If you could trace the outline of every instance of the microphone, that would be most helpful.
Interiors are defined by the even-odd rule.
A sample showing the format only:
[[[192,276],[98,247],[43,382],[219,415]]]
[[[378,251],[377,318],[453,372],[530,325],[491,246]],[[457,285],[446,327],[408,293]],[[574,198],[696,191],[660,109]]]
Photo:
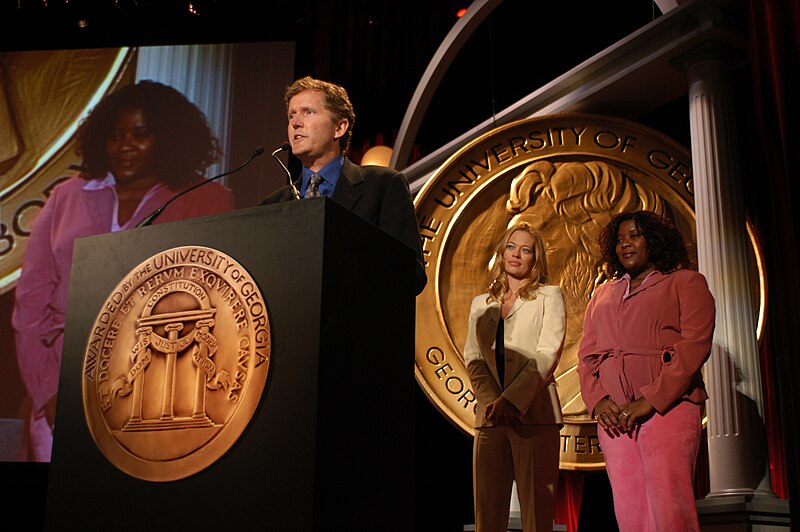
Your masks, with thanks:
[[[300,199],[300,195],[299,191],[296,187],[293,182],[292,177],[288,169],[284,164],[277,156],[277,154],[283,151],[290,149],[290,144],[287,142],[283,142],[277,149],[272,152],[271,156],[278,162],[285,172],[287,176],[289,185],[292,189],[295,199]]]
[[[246,166],[255,158],[265,152],[264,148],[259,146],[254,151],[248,160],[238,167],[234,169],[217,175],[208,179],[204,179],[199,183],[188,188],[180,192],[172,197],[166,202],[159,207],[135,226],[137,228],[151,225],[155,220],[164,210],[164,209],[174,201],[183,195],[197,188],[220,178],[237,172]]]

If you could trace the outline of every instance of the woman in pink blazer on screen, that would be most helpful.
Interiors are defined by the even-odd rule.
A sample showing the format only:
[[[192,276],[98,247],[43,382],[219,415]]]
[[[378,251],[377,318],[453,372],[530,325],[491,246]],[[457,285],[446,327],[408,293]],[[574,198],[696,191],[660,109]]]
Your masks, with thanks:
[[[600,244],[604,259],[614,280],[598,287],[586,309],[578,366],[583,400],[598,422],[598,435],[613,493],[616,518],[621,531],[641,532],[666,530],[699,531],[693,485],[694,471],[701,433],[701,422],[706,394],[700,370],[710,353],[715,320],[715,304],[704,277],[700,273],[686,268],[690,262],[685,243],[677,229],[665,219],[651,212],[638,211],[616,215],[600,235]]]
[[[76,135],[76,150],[82,161],[81,173],[65,179],[55,186],[37,217],[25,250],[20,278],[16,286],[15,303],[12,320],[15,329],[17,358],[21,376],[32,404],[26,424],[26,436],[20,459],[41,462],[50,462],[53,439],[53,429],[74,241],[78,238],[133,228],[149,214],[181,191],[200,183],[207,167],[217,160],[219,153],[217,142],[202,112],[175,88],[153,81],[145,80],[125,86],[102,99],[81,124]],[[229,211],[235,207],[231,189],[213,182],[177,198],[155,223],[162,223]]]
[[[472,386],[477,398],[473,462],[474,504],[477,532],[507,531],[512,484],[516,480],[524,532],[552,530],[554,497],[559,461],[559,433],[562,421],[554,374],[560,356],[565,334],[565,310],[560,287],[544,284],[547,280],[547,263],[541,235],[525,222],[510,227],[497,244],[494,254],[488,292],[475,297],[472,302],[464,356]]]

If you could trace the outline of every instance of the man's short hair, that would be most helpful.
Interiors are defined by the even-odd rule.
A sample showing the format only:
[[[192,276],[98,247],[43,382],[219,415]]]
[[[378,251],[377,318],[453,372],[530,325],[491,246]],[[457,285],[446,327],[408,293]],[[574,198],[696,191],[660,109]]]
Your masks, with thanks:
[[[300,93],[309,90],[319,91],[324,94],[325,107],[331,114],[334,122],[337,123],[344,119],[348,120],[348,128],[344,135],[339,139],[341,153],[347,152],[352,136],[352,132],[355,121],[355,115],[353,106],[345,89],[339,85],[306,76],[295,81],[286,88],[284,102],[287,108],[291,99]]]

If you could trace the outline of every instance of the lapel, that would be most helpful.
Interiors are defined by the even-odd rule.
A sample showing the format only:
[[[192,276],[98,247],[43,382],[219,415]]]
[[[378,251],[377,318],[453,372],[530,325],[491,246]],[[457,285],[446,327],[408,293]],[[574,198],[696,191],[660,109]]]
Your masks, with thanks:
[[[506,320],[510,319],[527,301],[521,299],[518,296],[505,319]]]
[[[80,195],[84,212],[88,215],[92,227],[104,227],[106,232],[111,230],[111,220],[113,212],[113,206],[114,200],[108,201],[102,201],[103,195],[111,195],[113,198],[113,191],[106,189],[91,190],[81,189]]]
[[[648,289],[658,284],[667,279],[670,275],[658,271],[654,271],[653,273],[649,275],[641,285],[634,291],[629,294],[628,297],[631,297]],[[625,285],[623,282],[623,291]]]
[[[361,168],[351,162],[345,157],[343,162],[341,174],[333,193],[332,199],[349,210],[351,210],[362,194],[358,187],[365,182]]]

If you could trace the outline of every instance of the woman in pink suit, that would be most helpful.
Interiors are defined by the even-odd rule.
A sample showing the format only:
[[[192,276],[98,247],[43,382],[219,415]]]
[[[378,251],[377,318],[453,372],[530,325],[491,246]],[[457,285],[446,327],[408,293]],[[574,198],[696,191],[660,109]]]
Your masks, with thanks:
[[[701,435],[701,420],[707,396],[700,371],[710,353],[715,320],[715,305],[704,276],[687,268],[690,262],[682,235],[668,221],[650,212],[638,211],[616,215],[599,236],[603,257],[614,280],[598,287],[586,309],[584,330],[579,352],[579,371],[583,399],[601,427],[598,435],[613,493],[616,518],[621,531],[637,532],[670,530],[699,531],[693,485],[694,471]]]
[[[198,183],[207,167],[217,160],[219,149],[202,112],[183,95],[172,87],[150,81],[143,81],[133,85],[127,85],[103,99],[78,128],[76,152],[83,158],[82,172],[56,185],[35,222],[23,259],[21,276],[17,284],[12,322],[15,329],[18,366],[32,404],[23,459],[48,462],[51,455],[53,422],[58,384],[73,244],[77,238],[131,228],[178,192]],[[231,210],[234,206],[232,191],[216,183],[210,183],[180,197],[166,208],[156,224]]]
[[[471,383],[477,399],[473,463],[474,503],[477,532],[503,532],[507,531],[512,484],[516,479],[524,532],[552,531],[554,498],[559,462],[559,432],[562,421],[554,374],[560,356],[565,334],[565,310],[560,287],[547,284],[547,264],[542,237],[525,222],[511,226],[496,245],[488,292],[473,298],[464,355]]]

